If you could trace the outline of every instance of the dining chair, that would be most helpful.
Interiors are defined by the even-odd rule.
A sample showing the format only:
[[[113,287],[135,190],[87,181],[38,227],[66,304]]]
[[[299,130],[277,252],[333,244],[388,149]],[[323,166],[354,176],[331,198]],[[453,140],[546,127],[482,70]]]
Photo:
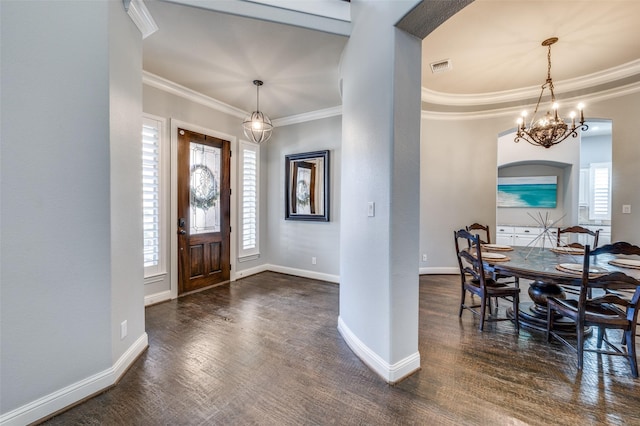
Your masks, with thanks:
[[[484,231],[484,240],[480,239],[481,244],[491,244],[491,238],[489,225],[483,225],[477,222],[464,228],[473,235],[477,234],[472,231]],[[516,287],[519,287],[519,278],[508,275],[496,273],[489,273],[489,277],[497,281],[500,280],[513,280],[507,284],[515,284]],[[491,313],[493,308],[490,303],[489,308]],[[498,304],[498,299],[495,299],[496,307]]]
[[[547,298],[547,341],[553,337],[577,352],[578,369],[583,370],[584,351],[626,357],[630,364],[633,377],[638,377],[638,371],[635,340],[638,311],[640,304],[640,280],[618,271],[601,275],[589,274],[591,257],[606,253],[628,256],[640,256],[640,247],[624,242],[619,242],[591,250],[589,245],[585,246],[585,252],[581,277],[574,283],[580,287],[579,299],[575,300],[566,300],[555,298]],[[568,341],[565,336],[554,330],[556,314],[575,320],[577,340],[575,344]],[[585,327],[594,327],[598,328],[596,348],[585,347]],[[606,335],[606,329],[619,329],[623,334],[621,342],[613,342]],[[588,296],[591,289],[608,290],[594,297]],[[625,297],[623,293],[615,290],[631,290],[630,297]],[[603,348],[603,342],[607,345]]]
[[[475,235],[476,235],[476,231],[483,231],[485,235],[485,236],[484,240],[480,240],[482,244],[491,244],[491,240],[490,231],[489,225],[484,225],[477,223],[473,223],[472,225],[466,226],[466,231],[467,231]]]
[[[483,265],[482,257],[481,242],[479,235],[473,235],[464,229],[454,232],[454,239],[461,280],[461,299],[459,311],[460,318],[465,308],[480,318],[479,330],[483,332],[485,322],[492,321],[513,321],[517,332],[519,333],[519,298],[520,288],[499,282],[491,278],[492,271],[490,267]],[[487,317],[486,313],[491,304],[490,300],[497,297],[509,300],[513,305],[513,318],[498,316],[498,309]],[[479,303],[465,304],[466,292],[476,296],[480,299]],[[460,241],[466,240],[466,244],[461,245]]]
[[[598,242],[599,234],[600,230],[593,231],[587,228],[577,225],[564,228],[558,228],[557,237],[557,246],[564,246],[577,248],[584,249],[584,245],[578,242],[571,242],[564,244],[561,240],[562,234],[585,234],[589,235],[593,237],[593,242],[589,245],[593,248],[596,248],[598,246]]]

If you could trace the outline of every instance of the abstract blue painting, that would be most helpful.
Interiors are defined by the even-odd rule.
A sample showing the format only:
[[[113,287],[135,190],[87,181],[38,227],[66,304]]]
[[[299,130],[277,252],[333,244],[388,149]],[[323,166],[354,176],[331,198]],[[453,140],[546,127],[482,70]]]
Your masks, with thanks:
[[[555,208],[557,204],[557,176],[533,176],[529,177],[498,177],[497,188],[497,207],[509,207],[528,208],[534,207],[539,208]]]

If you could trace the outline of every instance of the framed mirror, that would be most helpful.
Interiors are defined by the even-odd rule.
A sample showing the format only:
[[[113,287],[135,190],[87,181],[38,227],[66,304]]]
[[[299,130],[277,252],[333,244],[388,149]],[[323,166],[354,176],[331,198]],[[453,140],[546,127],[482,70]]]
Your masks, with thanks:
[[[316,221],[329,221],[329,150],[305,153],[285,155],[285,220]]]

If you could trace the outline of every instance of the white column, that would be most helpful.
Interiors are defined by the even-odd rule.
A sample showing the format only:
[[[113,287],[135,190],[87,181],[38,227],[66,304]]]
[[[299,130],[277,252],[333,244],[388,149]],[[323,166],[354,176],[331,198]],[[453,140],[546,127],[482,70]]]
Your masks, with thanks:
[[[356,0],[351,3],[353,29],[342,62],[343,104],[340,284],[340,308],[339,329],[346,341],[358,356],[388,382],[395,382],[419,368],[418,337],[418,284],[420,89],[421,40],[393,27],[417,2],[401,1],[383,1],[369,2]],[[375,216],[369,216],[369,203],[375,203]]]

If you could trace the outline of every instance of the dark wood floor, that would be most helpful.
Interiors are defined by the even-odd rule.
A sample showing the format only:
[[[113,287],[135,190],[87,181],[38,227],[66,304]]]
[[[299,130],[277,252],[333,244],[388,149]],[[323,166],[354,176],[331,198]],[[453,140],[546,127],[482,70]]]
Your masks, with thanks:
[[[556,343],[547,344],[543,335],[523,329],[518,338],[511,322],[491,323],[480,333],[476,321],[468,311],[458,320],[459,280],[457,276],[421,276],[420,281],[420,350],[422,370],[394,386],[387,385],[356,358],[337,332],[338,285],[308,279],[266,272],[234,283],[147,308],[146,317],[150,346],[116,387],[47,421],[51,425],[303,425],[407,425],[623,425],[640,424],[640,380],[633,380],[624,358],[585,354],[585,372],[577,373],[574,355]]]

